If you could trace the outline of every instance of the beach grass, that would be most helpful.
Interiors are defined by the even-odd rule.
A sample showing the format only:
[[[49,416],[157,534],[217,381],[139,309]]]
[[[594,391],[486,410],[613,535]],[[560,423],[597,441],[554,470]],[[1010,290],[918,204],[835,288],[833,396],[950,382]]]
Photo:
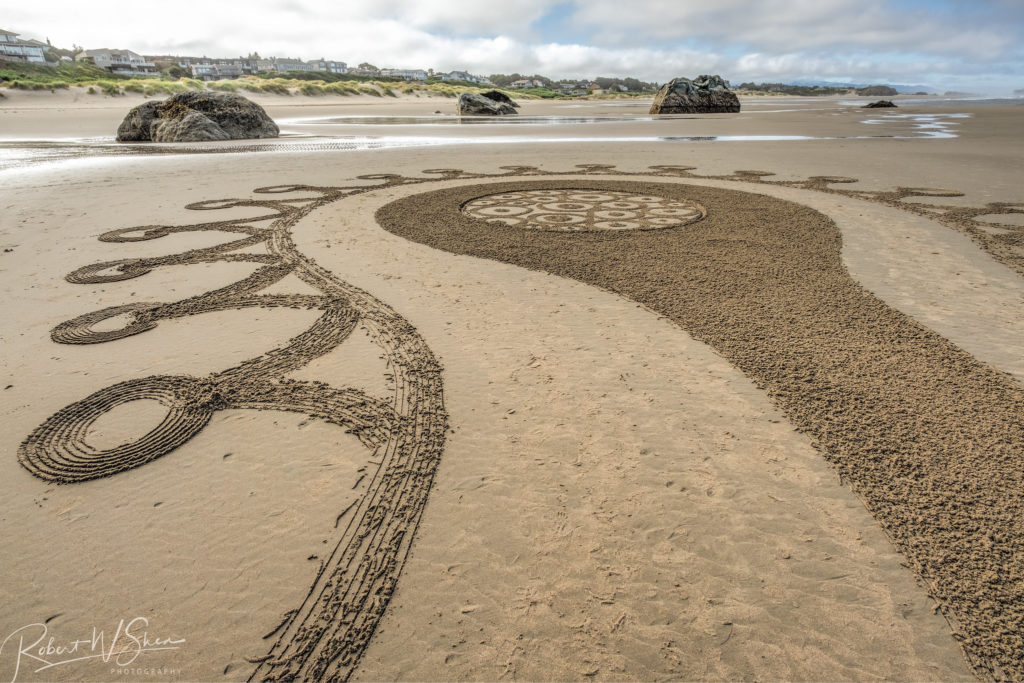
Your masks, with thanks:
[[[23,83],[38,83],[47,84],[60,82],[75,84],[80,82],[107,78],[111,76],[110,72],[91,64],[77,63],[63,63],[53,66],[24,62],[18,62],[0,61],[0,83],[18,82]]]
[[[312,82],[304,83],[299,89],[300,94],[307,96],[312,96],[316,97],[323,96],[327,94],[323,86]]]
[[[480,93],[495,89],[465,82],[445,82],[434,80],[423,82],[404,81],[397,79],[317,72],[264,73],[233,79],[225,79],[205,82],[191,78],[172,78],[166,75],[140,76],[119,76],[88,63],[65,63],[55,66],[0,61],[0,87],[24,90],[55,90],[78,86],[88,88],[90,93],[112,96],[135,93],[147,96],[170,95],[191,90],[209,90],[234,93],[241,92],[287,96],[300,95],[313,97],[365,95],[377,97],[419,96],[423,95],[456,98],[463,92]],[[508,90],[496,88],[517,99],[563,99],[571,96],[546,88]],[[633,96],[629,94],[585,96],[599,98]]]

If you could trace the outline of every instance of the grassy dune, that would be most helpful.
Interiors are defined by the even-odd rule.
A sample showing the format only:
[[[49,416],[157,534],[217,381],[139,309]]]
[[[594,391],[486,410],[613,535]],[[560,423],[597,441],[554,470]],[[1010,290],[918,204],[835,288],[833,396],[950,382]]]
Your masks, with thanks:
[[[368,95],[378,97],[395,97],[399,95],[456,97],[462,92],[483,92],[488,89],[466,84],[440,83],[413,83],[391,80],[372,80],[335,74],[305,72],[280,76],[247,76],[242,78],[205,82],[188,78],[175,79],[165,76],[118,76],[88,63],[64,63],[54,66],[17,62],[0,61],[0,88],[54,92],[74,86],[85,87],[90,94],[116,96],[131,92],[147,96],[170,95],[191,90],[210,90],[226,92],[257,93],[278,95],[331,96]],[[560,97],[559,93],[541,89],[534,91],[516,91],[508,93],[520,99]]]
[[[73,86],[85,87],[90,94],[116,96],[131,92],[149,97],[170,95],[191,90],[209,90],[229,92],[271,94],[280,96],[300,95],[312,97],[366,95],[378,97],[417,96],[440,96],[454,98],[463,92],[481,93],[492,89],[461,82],[405,82],[388,79],[378,80],[319,72],[302,72],[278,76],[262,75],[206,82],[188,78],[173,79],[165,75],[127,77],[114,75],[103,69],[87,63],[62,63],[56,66],[0,61],[0,88],[55,91]],[[562,99],[570,96],[545,88],[508,91],[498,89],[517,99]],[[631,92],[603,95],[588,95],[584,98],[615,98],[636,96]]]

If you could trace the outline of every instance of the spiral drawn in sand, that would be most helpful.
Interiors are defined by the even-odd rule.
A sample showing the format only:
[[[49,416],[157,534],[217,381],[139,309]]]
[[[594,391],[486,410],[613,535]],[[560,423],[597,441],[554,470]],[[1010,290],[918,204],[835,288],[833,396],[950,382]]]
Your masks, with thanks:
[[[599,230],[649,230],[682,226],[701,220],[706,214],[706,210],[695,202],[686,200],[668,201],[661,197],[612,191],[589,191],[551,189],[495,194],[470,200],[462,208],[467,215],[494,223],[537,230],[572,231]]]
[[[295,250],[288,230],[307,213],[349,194],[349,190],[296,186],[256,189],[259,195],[275,195],[274,199],[228,200],[189,205],[200,211],[252,206],[269,211],[257,218],[209,222],[185,226],[150,226],[110,231],[99,238],[108,243],[154,240],[173,233],[215,231],[239,233],[239,238],[217,246],[161,257],[113,261],[80,268],[66,278],[73,283],[97,284],[141,277],[157,268],[223,261],[249,262],[257,268],[252,275],[226,287],[173,303],[143,303],[118,306],[83,315],[56,326],[51,335],[55,342],[73,344],[103,343],[153,330],[163,320],[228,309],[283,306],[320,311],[317,322],[283,346],[207,377],[149,376],[112,385],[58,411],[28,436],[19,449],[20,463],[39,478],[60,483],[72,483],[114,475],[164,456],[199,433],[218,409],[281,410],[302,413],[337,425],[358,438],[379,465],[365,494],[338,516],[335,544],[302,605],[287,614],[270,655],[260,658],[254,678],[347,679],[384,612],[411,544],[443,448],[446,421],[439,364],[416,330],[390,307],[321,268]],[[287,379],[286,375],[341,345],[359,325],[383,351],[394,382],[394,395],[390,401],[377,400],[358,390]],[[90,446],[87,439],[91,425],[109,410],[142,399],[156,400],[168,409],[159,425],[135,441],[104,450]],[[308,295],[264,294],[260,291],[292,274],[321,293]],[[257,244],[264,244],[268,254],[235,253]]]
[[[505,179],[507,184],[479,183],[416,208],[412,220],[382,210],[378,218],[388,230],[458,253],[473,253],[590,282],[646,303],[714,347],[761,385],[858,493],[922,578],[979,676],[1024,679],[1024,543],[1020,388],[926,329],[901,316],[849,283],[837,254],[839,239],[827,229],[795,233],[763,250],[747,231],[733,237],[719,259],[682,269],[662,243],[636,271],[622,272],[615,247],[663,239],[690,248],[702,237],[673,227],[690,225],[704,236],[728,223],[732,211],[721,203],[709,215],[703,207],[716,201],[678,184],[682,178],[705,178],[780,185],[849,196],[923,214],[974,237],[994,257],[1024,273],[1024,226],[987,231],[984,215],[1024,213],[1022,204],[991,204],[978,208],[912,204],[913,197],[956,196],[956,192],[918,188],[874,191],[836,189],[854,179],[824,176],[798,181],[770,181],[768,172],[740,171],[724,176],[696,176],[688,166],[657,166],[635,174],[604,164],[585,164],[561,173],[514,165],[492,175],[445,168],[425,170],[420,178],[388,174],[360,176],[365,184],[340,187],[293,185],[257,189],[257,199],[229,199],[188,205],[196,211],[256,207],[260,217],[176,226],[147,226],[109,231],[99,239],[112,244],[152,240],[180,232],[221,231],[239,235],[225,244],[162,257],[116,260],[80,268],[66,277],[72,283],[99,284],[141,277],[157,268],[230,261],[254,264],[252,275],[229,286],[177,302],[133,303],[84,314],[54,328],[53,341],[69,344],[103,343],[158,329],[160,321],[218,310],[282,306],[321,311],[312,327],[279,348],[207,377],[149,376],[112,385],[60,410],[29,435],[18,450],[22,465],[45,481],[71,483],[111,476],[166,455],[201,431],[218,409],[241,408],[299,412],[337,425],[355,435],[380,463],[365,494],[339,515],[337,540],[302,604],[287,612],[249,680],[345,680],[352,674],[390,600],[411,545],[443,449],[446,424],[440,366],[416,330],[390,307],[318,266],[295,248],[289,232],[298,221],[322,206],[383,187],[452,180]],[[285,375],[338,347],[359,326],[382,348],[394,377],[394,395],[386,402],[356,390],[287,379]],[[87,444],[88,429],[104,412],[141,399],[154,399],[168,408],[164,421],[137,440],[103,451]],[[587,230],[577,231],[493,221],[502,194],[531,206],[569,201],[588,205],[558,210],[565,215],[586,214]],[[678,209],[671,226],[650,221],[650,216],[598,216],[597,211],[629,211],[609,204],[639,199]],[[460,243],[428,219],[440,205],[450,226],[474,220],[487,229],[486,239]],[[266,294],[262,291],[291,273],[320,293],[308,295]],[[519,251],[524,233],[543,248],[548,240],[575,240],[573,249]],[[630,183],[560,179],[573,176],[626,178]],[[857,320],[884,320],[887,326],[862,331]],[[895,399],[899,421],[895,428],[886,411]],[[870,363],[910,353],[880,369]],[[267,254],[238,253],[261,243]],[[540,185],[515,184],[527,178],[542,178]],[[579,200],[579,193],[610,198]],[[761,209],[778,201],[761,197]],[[505,250],[510,235],[520,242]]]

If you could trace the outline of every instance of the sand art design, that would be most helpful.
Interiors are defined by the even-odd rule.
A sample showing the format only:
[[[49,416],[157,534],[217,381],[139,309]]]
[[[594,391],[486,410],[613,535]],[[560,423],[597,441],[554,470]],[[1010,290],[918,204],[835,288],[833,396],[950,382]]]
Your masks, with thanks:
[[[801,205],[762,195],[649,178],[622,180],[552,178],[442,189],[397,200],[377,211],[378,222],[391,232],[445,251],[495,260],[586,282],[633,300],[670,319],[698,340],[710,345],[760,386],[853,488],[915,570],[945,616],[969,663],[982,678],[1019,681],[1024,675],[1024,387],[871,295],[850,277],[840,257],[841,235],[825,215]],[[708,209],[700,223],[681,229],[563,233],[496,225],[464,211],[480,197],[556,190],[659,195],[672,202],[693,201]],[[903,196],[929,194],[914,189]]]
[[[323,312],[310,328],[279,348],[207,377],[151,376],[115,384],[58,411],[24,441],[18,453],[22,465],[42,479],[59,483],[73,483],[114,475],[170,453],[202,430],[216,411],[227,409],[281,410],[301,413],[335,424],[357,437],[379,464],[366,493],[337,516],[336,542],[302,605],[291,611],[267,637],[278,636],[268,655],[251,660],[260,665],[252,676],[264,679],[347,679],[384,611],[408,552],[442,451],[446,426],[440,366],[417,331],[389,306],[330,274],[296,251],[288,231],[311,210],[348,194],[347,190],[284,186],[255,190],[262,195],[314,194],[313,198],[285,198],[204,202],[188,206],[199,211],[253,206],[271,211],[257,218],[221,221],[184,226],[149,226],[110,231],[99,238],[112,243],[150,240],[181,232],[222,231],[238,233],[241,238],[218,246],[162,257],[113,261],[80,268],[66,277],[72,283],[95,284],[140,277],[156,268],[222,261],[244,261],[256,265],[253,275],[221,289],[178,302],[134,304],[108,308],[67,321],[52,330],[53,341],[70,344],[103,343],[151,330],[163,320],[234,308],[289,306]],[[358,326],[367,332],[384,353],[395,386],[393,400],[383,402],[356,389],[288,379],[286,375],[341,345]],[[154,399],[168,408],[162,423],[137,440],[108,450],[95,450],[86,440],[90,426],[108,410],[139,399]],[[291,273],[321,294],[297,295],[259,293]],[[268,254],[235,253],[261,243]],[[96,330],[98,324],[122,323],[114,329]]]
[[[1024,223],[1001,222],[999,217],[1008,218],[1016,214],[1024,214],[1024,202],[990,202],[979,208],[914,201],[918,199],[928,200],[946,197],[959,197],[963,194],[955,190],[917,187],[898,187],[892,190],[876,190],[844,189],[833,186],[856,183],[858,179],[838,176],[815,176],[802,181],[769,180],[775,173],[755,170],[739,170],[728,176],[705,176],[691,175],[692,166],[659,166],[660,172],[679,177],[716,177],[724,179],[800,188],[865,200],[901,209],[936,221],[945,226],[967,235],[997,261],[1024,276]]]
[[[639,230],[660,229],[685,225],[701,220],[706,214],[706,210],[696,202],[688,201],[670,202],[661,197],[613,191],[584,191],[551,189],[489,195],[468,201],[461,209],[468,215],[491,222],[537,230],[571,231],[590,230]]]
[[[258,218],[113,230],[99,238],[112,243],[148,240],[183,231],[238,232],[239,240],[164,257],[120,260],[83,267],[67,276],[70,282],[97,284],[143,276],[154,268],[221,261],[246,261],[258,267],[249,278],[181,302],[119,305],[78,317],[54,328],[53,341],[72,344],[101,343],[152,330],[160,320],[231,308],[290,306],[323,311],[316,323],[284,346],[209,377],[149,376],[108,387],[55,413],[27,437],[19,451],[20,463],[42,480],[70,483],[110,476],[166,455],[200,431],[217,409],[246,408],[302,412],[353,432],[381,463],[366,494],[338,516],[339,538],[304,601],[265,637],[274,639],[268,654],[258,658],[250,680],[346,679],[352,674],[393,593],[440,460],[446,424],[439,364],[415,329],[385,304],[334,276],[297,251],[289,234],[298,221],[322,206],[383,187],[470,178],[506,180],[421,193],[382,207],[377,219],[387,230],[433,247],[538,269],[599,286],[646,305],[717,350],[761,386],[861,497],[932,594],[979,677],[997,679],[1024,679],[1024,392],[1019,385],[873,297],[851,280],[839,257],[840,235],[828,218],[803,206],[760,195],[682,184],[687,177],[782,185],[855,197],[923,214],[975,237],[987,214],[1024,213],[1020,204],[990,204],[981,208],[917,206],[904,200],[920,196],[954,196],[950,191],[902,187],[890,192],[847,191],[831,187],[854,179],[816,176],[803,181],[769,181],[767,172],[739,171],[727,176],[699,176],[686,166],[655,166],[642,173],[619,172],[613,165],[587,164],[559,174],[528,166],[505,167],[497,175],[431,168],[419,178],[385,174],[358,177],[367,183],[342,187],[282,186],[255,190],[262,198],[200,202],[188,208],[204,210],[256,207],[269,211]],[[291,380],[284,375],[335,349],[360,325],[379,343],[395,376],[395,397],[382,402],[352,389]],[[146,397],[168,406],[164,421],[137,441],[97,452],[84,440],[90,424],[111,408]],[[580,193],[598,196],[586,208],[582,229],[563,230],[497,222],[484,210],[506,202],[557,203]],[[630,227],[599,227],[599,203],[638,200],[682,210],[668,227],[633,217]],[[320,295],[272,295],[259,292],[293,273]],[[980,244],[1005,263],[1017,263],[981,238]],[[261,243],[268,254],[237,253]]]

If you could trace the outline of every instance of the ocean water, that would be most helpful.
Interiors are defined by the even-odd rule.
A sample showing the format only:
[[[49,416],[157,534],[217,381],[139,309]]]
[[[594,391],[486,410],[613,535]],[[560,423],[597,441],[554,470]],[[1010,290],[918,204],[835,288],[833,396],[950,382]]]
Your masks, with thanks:
[[[117,143],[113,136],[49,139],[0,139],[0,172],[9,173],[27,167],[76,159],[132,157],[151,155],[220,154],[344,151],[458,145],[496,144],[500,145],[570,143],[658,143],[775,142],[846,139],[947,139],[957,137],[957,125],[971,114],[965,113],[910,114],[878,109],[859,123],[864,131],[840,136],[751,134],[747,135],[664,135],[664,122],[708,118],[697,116],[664,117],[647,115],[583,116],[531,116],[492,118],[446,116],[346,116],[279,119],[282,135],[278,139],[193,143]],[[587,133],[589,124],[633,123],[628,134],[617,134],[606,129],[600,134]],[[505,134],[502,128],[534,127],[538,131],[556,129],[567,131],[564,135],[543,135]],[[748,108],[741,116],[756,119],[760,114],[783,113],[793,110]],[[476,129],[479,133],[452,134],[457,127]],[[401,132],[381,134],[379,128],[402,128]],[[873,132],[872,127],[885,127],[885,132]]]

